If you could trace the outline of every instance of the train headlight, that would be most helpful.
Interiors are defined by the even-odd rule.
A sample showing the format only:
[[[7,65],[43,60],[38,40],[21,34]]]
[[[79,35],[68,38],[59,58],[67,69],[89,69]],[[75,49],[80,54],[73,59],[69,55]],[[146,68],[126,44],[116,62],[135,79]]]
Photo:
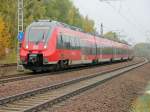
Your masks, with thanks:
[[[44,45],[44,49],[48,48],[46,47],[48,46]]]
[[[28,49],[28,45],[26,45],[26,49]]]

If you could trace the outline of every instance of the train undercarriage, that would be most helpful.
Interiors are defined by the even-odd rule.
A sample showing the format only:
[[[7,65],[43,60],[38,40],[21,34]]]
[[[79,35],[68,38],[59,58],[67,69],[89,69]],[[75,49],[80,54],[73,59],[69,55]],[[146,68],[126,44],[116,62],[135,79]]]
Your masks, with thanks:
[[[34,72],[44,72],[54,70],[59,70],[64,69],[69,67],[67,66],[73,65],[75,64],[71,62],[73,61],[65,60],[60,60],[54,64],[55,63],[51,64],[53,63],[48,63],[48,61],[44,59],[42,54],[28,54],[28,59],[26,64],[23,64],[24,68],[27,69],[28,69]],[[84,63],[81,61],[80,60],[78,64],[89,64],[89,63],[94,65],[95,64],[101,63],[98,59],[97,60],[93,60],[90,62]],[[107,62],[110,61],[108,62],[113,62],[116,60],[110,59],[108,59]],[[120,57],[120,61],[126,60],[125,59],[121,58]],[[128,58],[126,59],[127,61],[128,59]]]

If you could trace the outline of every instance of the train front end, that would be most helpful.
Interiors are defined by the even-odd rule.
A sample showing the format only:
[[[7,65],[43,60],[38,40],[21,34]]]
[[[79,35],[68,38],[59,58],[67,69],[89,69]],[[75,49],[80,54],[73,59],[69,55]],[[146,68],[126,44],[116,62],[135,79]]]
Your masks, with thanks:
[[[22,41],[22,46],[20,52],[20,59],[22,64],[26,69],[30,69],[30,70],[34,71],[34,72],[43,70],[44,64],[48,62],[47,58],[46,58],[49,54],[48,55],[49,40],[51,37],[52,30],[52,26],[51,26],[50,22],[33,22],[32,24],[28,26],[25,33],[23,43]]]

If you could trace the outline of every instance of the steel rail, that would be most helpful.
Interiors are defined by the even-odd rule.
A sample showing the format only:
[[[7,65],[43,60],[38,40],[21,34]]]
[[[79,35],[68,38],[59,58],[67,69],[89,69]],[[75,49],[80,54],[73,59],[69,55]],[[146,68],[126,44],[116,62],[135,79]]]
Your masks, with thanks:
[[[63,83],[58,84],[42,88],[20,94],[13,96],[7,97],[9,98],[4,98],[0,100],[0,112],[5,112],[5,111],[9,112],[16,111],[33,112],[42,110],[46,107],[48,107],[65,100],[66,99],[71,97],[84,91],[96,86],[109,80],[120,75],[133,69],[143,65],[147,63],[149,61],[145,60],[144,62],[136,64],[131,65],[127,67],[124,67],[116,69],[110,71],[106,71],[102,73],[98,73],[90,75],[85,77],[81,77],[73,80],[63,82]]]
[[[49,73],[35,74],[31,73],[33,74],[29,73],[25,73],[9,76],[5,76],[0,78],[0,84],[5,84],[6,83],[18,81],[23,80],[35,78],[42,77],[50,75],[59,74],[69,72],[80,70],[91,68],[95,68],[101,65],[99,63],[98,65],[92,66],[86,65],[88,66],[82,66],[84,65],[70,67],[67,69],[62,70],[58,71],[53,71]],[[112,64],[105,63],[103,65],[107,64],[105,65],[108,66],[106,65],[110,65]],[[136,63],[138,63],[137,61]]]

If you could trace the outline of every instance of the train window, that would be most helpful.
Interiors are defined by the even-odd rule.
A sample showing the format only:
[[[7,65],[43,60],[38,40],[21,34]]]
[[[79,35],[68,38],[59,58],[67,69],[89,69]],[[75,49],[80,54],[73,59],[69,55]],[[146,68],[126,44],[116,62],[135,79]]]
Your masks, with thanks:
[[[74,38],[74,49],[77,49],[77,41],[75,37]]]
[[[122,54],[120,47],[118,50],[120,51],[118,51],[119,53],[117,54]]]
[[[104,47],[103,48],[103,54],[112,54],[113,50],[111,47],[106,46]]]
[[[118,54],[120,54],[120,48],[118,48]]]
[[[99,45],[98,50],[99,48],[98,53],[98,54],[102,54],[102,45]]]
[[[116,48],[115,51],[116,55],[118,55],[118,48]]]
[[[33,42],[42,42],[40,41],[44,42],[48,42],[47,41],[50,36],[51,31],[51,27],[47,27],[43,26],[42,27],[38,26],[34,27],[31,27],[29,30],[28,37],[28,41]]]
[[[76,44],[78,50],[79,48],[80,50],[80,38],[76,37],[77,45]]]
[[[83,41],[84,40],[80,39],[80,47],[83,48]]]
[[[62,35],[60,33],[57,37],[57,48],[62,48],[63,46],[63,42]]]
[[[75,45],[74,49],[77,49],[77,41],[76,37],[74,37],[74,41]]]
[[[97,54],[101,54],[101,47],[98,43],[97,50]]]
[[[68,49],[72,49],[72,40],[71,36],[68,36],[70,45],[70,48]]]
[[[123,51],[120,47],[120,54],[123,54]]]
[[[71,45],[71,49],[75,49],[76,47],[76,41],[74,37],[72,35],[70,38]]]
[[[70,44],[70,37],[67,35],[63,36],[65,37],[65,41],[64,45],[65,43],[65,48],[68,49],[70,49],[71,45]]]
[[[78,39],[80,38],[74,37],[75,41],[75,49],[79,49],[80,43],[79,45],[79,40]]]
[[[91,48],[92,50],[91,52],[94,56],[96,53],[96,48],[94,43],[91,43]]]
[[[63,44],[63,48],[66,49],[66,39],[65,35],[62,35]]]
[[[88,50],[88,47],[87,49],[86,44],[84,40],[80,40],[81,45],[80,43],[81,46],[81,50],[83,54],[87,54]]]

